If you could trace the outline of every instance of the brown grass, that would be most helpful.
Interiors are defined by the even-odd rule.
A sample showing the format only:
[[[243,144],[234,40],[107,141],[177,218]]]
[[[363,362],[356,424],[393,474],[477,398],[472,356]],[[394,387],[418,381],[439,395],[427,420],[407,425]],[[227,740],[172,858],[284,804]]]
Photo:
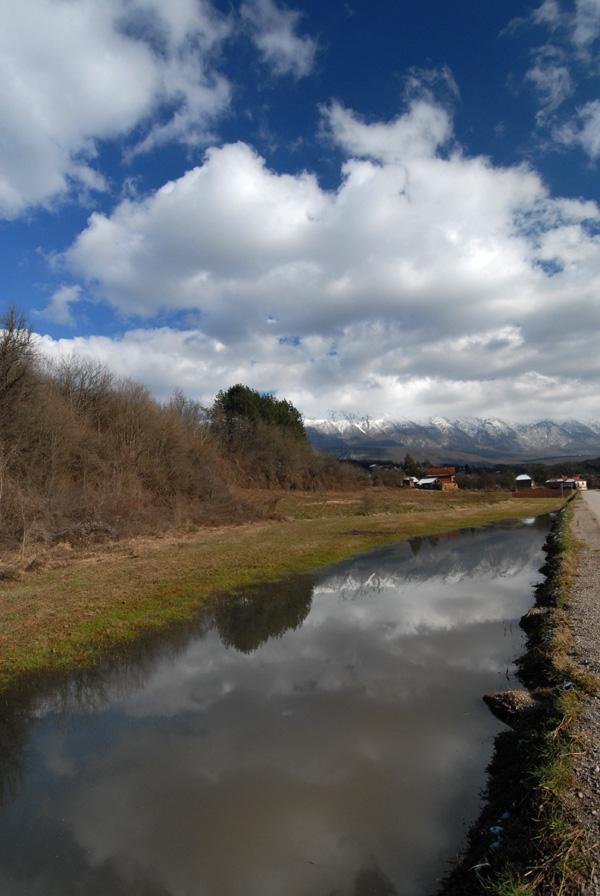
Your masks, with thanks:
[[[372,488],[357,492],[310,493],[261,491],[243,493],[245,497],[273,518],[235,526],[173,529],[154,537],[140,537],[78,549],[59,544],[20,564],[15,557],[0,564],[0,690],[14,684],[22,677],[50,669],[97,662],[105,650],[149,630],[192,618],[206,601],[236,587],[261,581],[272,581],[302,569],[313,569],[377,545],[416,535],[424,535],[503,519],[536,515],[560,507],[560,500],[511,500],[509,493],[429,492]]]

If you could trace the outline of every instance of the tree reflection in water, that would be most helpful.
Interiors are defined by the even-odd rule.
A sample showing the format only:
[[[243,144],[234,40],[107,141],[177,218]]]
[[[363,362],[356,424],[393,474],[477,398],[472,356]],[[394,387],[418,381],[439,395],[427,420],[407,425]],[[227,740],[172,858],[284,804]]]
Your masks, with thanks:
[[[85,896],[273,896],[421,896],[434,890],[435,879],[459,846],[464,819],[474,810],[491,750],[491,736],[501,726],[484,707],[481,694],[506,685],[505,671],[519,639],[512,624],[529,606],[549,523],[541,521],[411,540],[353,558],[316,578],[305,576],[228,595],[190,627],[175,627],[164,637],[151,637],[84,674],[37,684],[6,703],[0,735],[0,768],[4,810],[0,817],[0,894],[56,896],[77,892]]]
[[[244,590],[237,594],[220,599],[214,612],[216,626],[223,645],[228,648],[232,647],[245,654],[251,653],[272,638],[280,638],[287,630],[297,630],[303,623],[311,610],[314,576],[298,576],[281,582],[265,584]]]

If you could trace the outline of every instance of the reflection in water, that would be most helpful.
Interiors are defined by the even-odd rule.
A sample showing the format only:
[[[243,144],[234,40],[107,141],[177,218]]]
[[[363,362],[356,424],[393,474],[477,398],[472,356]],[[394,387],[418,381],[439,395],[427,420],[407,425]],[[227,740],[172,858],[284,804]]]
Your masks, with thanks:
[[[280,637],[285,631],[299,629],[310,611],[312,600],[313,578],[307,575],[299,576],[280,583],[270,584],[246,590],[242,593],[220,602],[215,612],[215,621],[222,643],[227,647],[233,647],[240,652],[249,653],[257,649],[271,638]]]
[[[314,580],[307,576],[257,592],[234,596],[198,623],[197,630],[145,645],[144,651],[89,675],[71,679],[59,689],[29,698],[11,708],[0,743],[5,782],[13,792],[0,817],[0,893],[4,896],[62,896],[66,894],[134,896],[424,896],[434,892],[474,815],[494,734],[502,727],[482,704],[483,692],[505,688],[522,643],[516,621],[530,604],[549,521],[477,529],[445,538],[412,540],[354,558]]]

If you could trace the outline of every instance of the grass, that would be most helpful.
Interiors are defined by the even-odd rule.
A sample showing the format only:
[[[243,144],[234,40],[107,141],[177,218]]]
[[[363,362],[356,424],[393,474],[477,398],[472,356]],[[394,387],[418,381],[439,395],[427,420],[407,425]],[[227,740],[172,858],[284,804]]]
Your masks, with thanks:
[[[493,896],[533,896],[539,894],[558,896],[576,896],[589,859],[582,834],[568,808],[573,781],[573,758],[582,748],[578,741],[577,724],[584,699],[598,690],[598,679],[576,666],[570,656],[571,642],[567,611],[569,596],[576,574],[580,547],[571,535],[572,503],[560,517],[547,548],[546,579],[538,593],[537,605],[549,607],[542,620],[529,634],[527,655],[522,660],[521,673],[529,689],[551,688],[553,696],[545,712],[523,730],[507,732],[498,740],[488,782],[487,805],[472,839],[471,851],[489,850],[476,879],[464,864],[450,880],[447,894],[489,894]],[[491,820],[502,815],[507,819],[505,840],[500,850],[490,853],[487,832]]]
[[[440,492],[371,488],[362,492],[306,493],[247,492],[244,497],[262,509],[268,518],[256,523],[216,528],[174,530],[160,535],[104,544],[84,551],[74,551],[64,544],[27,558],[27,571],[8,558],[0,565],[0,639],[0,692],[43,672],[96,664],[107,652],[148,632],[193,619],[207,602],[232,589],[280,579],[298,571],[313,570],[378,545],[409,537],[483,525],[495,520],[531,516],[557,509],[562,502],[558,499],[512,499],[508,493]]]
[[[548,679],[554,686],[569,681],[570,688],[559,690],[546,723],[541,729],[531,771],[534,799],[539,805],[537,820],[537,857],[534,867],[529,869],[529,877],[534,877],[535,891],[568,895],[580,892],[580,877],[587,865],[588,858],[582,834],[568,810],[568,796],[573,784],[573,758],[582,748],[577,735],[577,724],[584,699],[598,690],[598,681],[595,676],[582,671],[571,658],[572,636],[569,628],[567,608],[577,569],[580,547],[571,534],[573,508],[572,504],[566,510],[555,537],[555,552],[549,556],[547,590],[552,600],[552,611],[543,633],[547,643]]]

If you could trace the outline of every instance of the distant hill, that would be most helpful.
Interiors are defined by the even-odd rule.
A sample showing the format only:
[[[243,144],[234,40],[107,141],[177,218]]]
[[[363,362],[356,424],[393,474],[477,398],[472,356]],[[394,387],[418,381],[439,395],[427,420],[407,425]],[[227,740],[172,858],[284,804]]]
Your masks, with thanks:
[[[600,457],[600,421],[583,423],[573,420],[559,422],[544,420],[529,424],[509,422],[498,419],[465,419],[453,421],[439,417],[419,422],[408,420],[383,420],[335,413],[328,419],[304,421],[307,433],[314,447],[341,458],[378,459],[397,463],[402,461],[407,451],[417,460],[427,458],[434,464],[446,463],[487,465],[532,462],[556,463],[562,460],[581,460]]]

